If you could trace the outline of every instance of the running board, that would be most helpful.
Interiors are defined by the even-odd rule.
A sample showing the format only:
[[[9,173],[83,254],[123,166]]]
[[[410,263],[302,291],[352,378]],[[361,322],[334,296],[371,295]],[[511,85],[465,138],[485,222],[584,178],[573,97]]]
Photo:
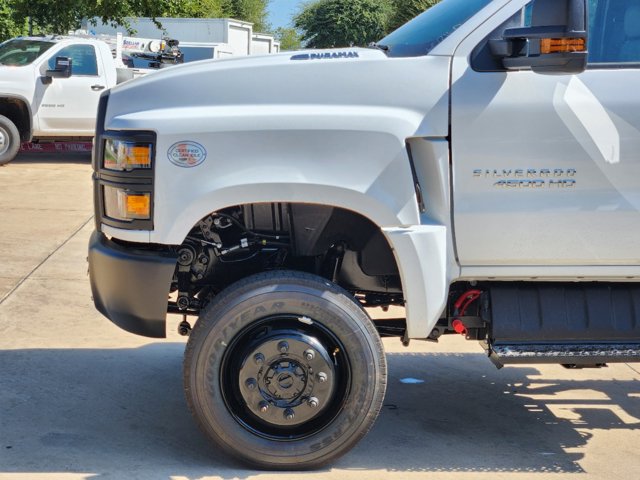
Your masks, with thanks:
[[[526,344],[522,345],[512,344],[495,344],[490,347],[489,354],[491,361],[498,367],[509,364],[524,364],[551,363],[567,365],[586,366],[610,363],[640,362],[640,343],[630,343],[628,344]]]

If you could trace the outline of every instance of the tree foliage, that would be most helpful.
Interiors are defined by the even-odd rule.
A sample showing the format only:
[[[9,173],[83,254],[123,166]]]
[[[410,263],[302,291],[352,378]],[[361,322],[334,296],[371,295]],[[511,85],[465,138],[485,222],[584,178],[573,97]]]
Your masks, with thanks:
[[[384,36],[390,12],[390,5],[388,0],[319,0],[307,5],[293,19],[294,26],[302,32],[302,38],[308,48],[325,48],[351,46],[363,46]]]
[[[155,18],[168,17],[217,18],[228,17],[254,23],[254,31],[268,30],[267,15],[268,0],[0,0],[0,35],[2,40],[18,35],[27,33],[30,24],[32,34],[62,34],[80,27],[82,19],[98,17],[104,22],[126,26],[125,17],[151,17]]]
[[[280,47],[281,51],[288,51],[297,50],[301,48],[301,42],[302,42],[300,34],[293,28],[288,28],[278,27],[274,32],[274,36],[276,40],[280,42]]]
[[[267,8],[270,0],[223,0],[224,16],[250,22],[254,24],[254,31],[259,32],[264,32],[269,31],[270,27],[267,21]]]
[[[0,38],[2,40],[27,33],[27,27],[26,22],[24,19],[20,22],[16,21],[14,18],[10,0],[0,0]]]
[[[425,11],[439,2],[441,0],[392,0],[393,6],[392,13],[390,16],[388,26],[388,31],[390,32],[398,28],[407,22]]]
[[[314,2],[306,4],[293,19],[294,26],[301,32],[301,36],[307,47],[316,48],[342,47],[351,45],[362,46],[378,40],[440,1],[441,0],[315,0]]]

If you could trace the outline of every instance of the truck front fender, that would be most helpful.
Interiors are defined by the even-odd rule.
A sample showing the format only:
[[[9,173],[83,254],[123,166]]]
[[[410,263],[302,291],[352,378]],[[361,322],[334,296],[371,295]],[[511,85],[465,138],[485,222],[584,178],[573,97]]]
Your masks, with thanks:
[[[447,251],[447,227],[439,225],[420,225],[406,228],[387,228],[383,230],[395,254],[400,272],[403,289],[403,294],[406,302],[407,338],[426,338],[430,333],[439,319],[445,307],[448,294]]]
[[[213,112],[209,120],[201,119],[197,133],[176,133],[159,135],[156,155],[154,228],[149,239],[152,243],[180,244],[196,223],[209,213],[234,205],[271,202],[309,203],[334,206],[360,213],[382,227],[417,225],[421,224],[412,171],[405,139],[415,132],[416,126],[410,112],[366,111],[359,110],[329,115],[320,123],[327,129],[305,129],[302,111],[299,116],[262,117],[263,130],[221,131],[220,112]],[[182,145],[195,145],[199,148],[199,162],[193,166],[173,160],[171,154]],[[174,128],[182,128],[182,122],[174,121]],[[125,125],[114,122],[115,126],[125,129]],[[232,122],[230,118],[226,128],[233,128]],[[203,126],[216,133],[203,132]]]

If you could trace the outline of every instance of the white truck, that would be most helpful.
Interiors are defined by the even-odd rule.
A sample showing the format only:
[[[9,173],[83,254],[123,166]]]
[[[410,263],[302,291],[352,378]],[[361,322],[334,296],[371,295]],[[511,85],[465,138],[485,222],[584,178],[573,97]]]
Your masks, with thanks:
[[[95,227],[89,246],[90,279],[96,307],[118,326],[149,337],[165,337],[167,312],[184,316],[179,331],[189,336],[184,363],[184,385],[188,403],[200,427],[224,450],[262,468],[314,468],[346,453],[370,429],[383,403],[387,374],[381,335],[434,341],[455,332],[482,343],[494,364],[551,362],[574,368],[640,360],[640,89],[640,5],[634,0],[445,0],[368,49],[353,48],[300,52],[186,65],[106,91],[101,97],[94,155]],[[373,322],[364,307],[404,305],[406,318]],[[160,104],[155,99],[177,84],[188,86]],[[250,89],[251,78],[262,80],[262,89]],[[198,318],[192,331],[188,317]]]
[[[134,72],[121,63],[121,56],[113,54],[112,49],[117,45],[111,45],[99,39],[85,38],[74,36],[51,36],[47,37],[23,37],[12,39],[0,44],[0,165],[10,162],[18,152],[21,142],[90,139],[94,136],[98,102],[101,92],[124,80],[132,78]],[[125,46],[124,53],[133,51],[138,53],[147,49],[152,42],[145,39],[124,38]],[[157,52],[165,46],[158,40],[159,47],[151,49]]]

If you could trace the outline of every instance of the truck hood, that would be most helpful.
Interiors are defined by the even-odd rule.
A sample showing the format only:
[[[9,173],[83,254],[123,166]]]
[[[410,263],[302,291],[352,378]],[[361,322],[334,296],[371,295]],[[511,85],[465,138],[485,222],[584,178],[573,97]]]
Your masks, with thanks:
[[[270,107],[285,112],[287,107],[306,107],[312,116],[315,107],[378,107],[411,112],[413,116],[422,117],[437,107],[439,113],[437,121],[430,122],[423,132],[419,132],[421,121],[412,134],[446,136],[448,132],[448,111],[449,57],[388,58],[381,50],[358,48],[326,50],[309,50],[271,55],[196,62],[155,72],[112,89],[106,114],[105,125],[107,129],[153,129],[153,121],[144,125],[135,121],[135,112],[148,112],[145,118],[151,119],[153,110],[217,107],[232,107],[258,108]]]
[[[25,66],[21,67],[0,65],[0,95],[18,96],[31,103],[34,93],[34,81],[35,75],[33,66]]]

